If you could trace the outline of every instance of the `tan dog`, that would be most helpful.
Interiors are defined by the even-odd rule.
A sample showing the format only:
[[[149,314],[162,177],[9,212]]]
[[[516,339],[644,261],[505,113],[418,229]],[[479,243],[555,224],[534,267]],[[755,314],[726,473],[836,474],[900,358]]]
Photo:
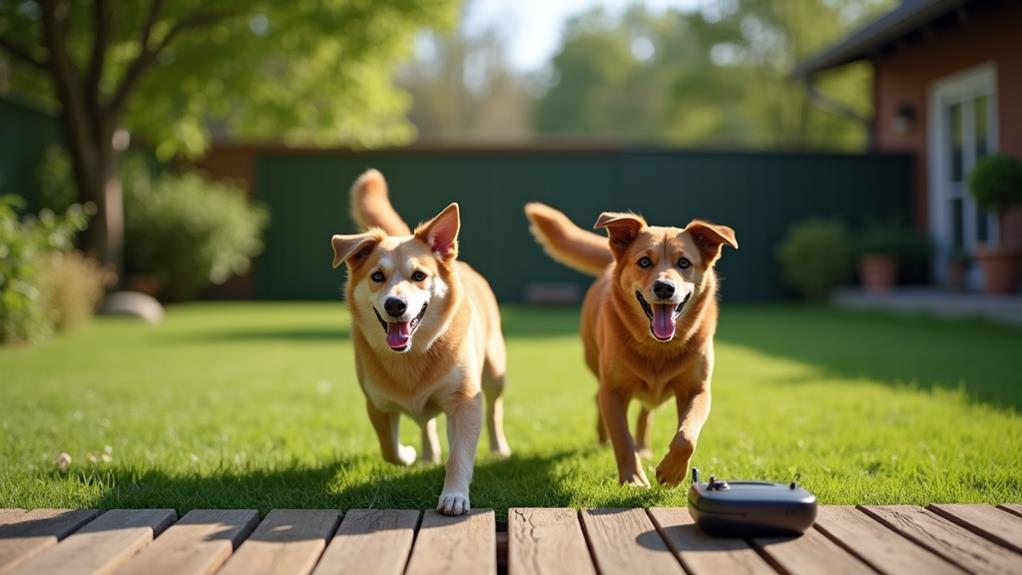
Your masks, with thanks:
[[[599,380],[597,429],[601,443],[609,436],[615,453],[621,483],[649,487],[639,456],[648,454],[652,410],[672,396],[676,402],[679,426],[666,455],[657,467],[657,481],[672,486],[683,480],[710,408],[710,385],[714,362],[713,338],[717,320],[717,281],[713,266],[725,244],[738,248],[732,229],[695,219],[684,229],[650,226],[639,215],[603,212],[594,227],[608,229],[609,240],[576,227],[563,213],[535,202],[525,208],[534,235],[554,259],[578,271],[598,276],[584,299],[581,327],[587,365]],[[633,397],[641,402],[635,442],[627,427],[627,407]]]
[[[418,422],[422,430],[422,461],[440,463],[440,450],[435,417],[441,412],[447,415],[449,451],[444,484],[436,509],[447,515],[461,515],[470,509],[469,490],[483,415],[482,390],[487,399],[487,426],[491,451],[503,456],[511,454],[503,433],[501,396],[504,385],[506,356],[496,299],[485,279],[466,264],[456,260],[460,221],[458,204],[451,204],[432,220],[420,225],[412,232],[388,202],[386,182],[378,171],[370,170],[357,179],[351,190],[353,218],[367,231],[356,235],[333,235],[334,268],[346,262],[348,269],[346,298],[351,311],[357,375],[367,401],[366,406],[385,461],[406,466],[417,460],[415,447],[399,444],[399,419],[402,412]]]

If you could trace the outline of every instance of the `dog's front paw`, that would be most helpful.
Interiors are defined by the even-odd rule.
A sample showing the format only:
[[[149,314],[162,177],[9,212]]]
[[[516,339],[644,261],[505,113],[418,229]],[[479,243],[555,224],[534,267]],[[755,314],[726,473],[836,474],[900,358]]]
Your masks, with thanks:
[[[415,447],[408,445],[399,445],[398,452],[398,463],[405,466],[412,465],[416,460],[417,453]]]
[[[672,453],[668,453],[656,468],[656,473],[657,481],[661,484],[668,487],[674,487],[680,483],[685,479],[688,465],[688,458],[672,457]]]
[[[458,516],[467,513],[470,509],[469,495],[456,492],[441,493],[437,507],[437,511],[445,515],[452,516]]]

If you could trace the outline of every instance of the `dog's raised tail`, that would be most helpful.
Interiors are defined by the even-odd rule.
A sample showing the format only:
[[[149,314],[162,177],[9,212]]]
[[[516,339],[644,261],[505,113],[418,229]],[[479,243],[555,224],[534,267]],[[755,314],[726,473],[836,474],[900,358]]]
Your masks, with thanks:
[[[389,201],[387,184],[382,174],[377,169],[369,169],[357,178],[353,184],[350,191],[352,217],[362,231],[376,226],[382,229],[389,235],[396,236],[406,236],[412,233],[409,227],[397,213]]]
[[[531,224],[530,231],[553,259],[575,270],[598,277],[614,259],[606,237],[597,234],[578,227],[561,212],[544,204],[534,202],[525,205],[525,213]]]

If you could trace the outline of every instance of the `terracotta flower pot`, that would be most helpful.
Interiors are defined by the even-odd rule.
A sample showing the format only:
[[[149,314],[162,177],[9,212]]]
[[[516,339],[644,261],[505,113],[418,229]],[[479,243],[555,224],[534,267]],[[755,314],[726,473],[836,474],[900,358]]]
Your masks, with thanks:
[[[975,251],[975,258],[978,262],[983,273],[984,291],[993,295],[1014,293],[1018,285],[1019,275],[1019,250],[1014,248],[992,247],[977,247]]]
[[[859,257],[859,275],[865,290],[872,292],[885,292],[891,290],[896,283],[898,269],[896,256],[889,254],[866,254]]]

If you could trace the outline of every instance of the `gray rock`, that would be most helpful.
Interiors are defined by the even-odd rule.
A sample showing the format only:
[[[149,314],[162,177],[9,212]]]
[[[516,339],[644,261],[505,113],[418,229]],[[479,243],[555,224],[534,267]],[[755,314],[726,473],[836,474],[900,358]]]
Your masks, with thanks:
[[[164,316],[163,306],[153,297],[144,293],[127,291],[122,291],[108,294],[98,313],[105,315],[127,315],[140,318],[148,323],[154,324],[162,321]]]

